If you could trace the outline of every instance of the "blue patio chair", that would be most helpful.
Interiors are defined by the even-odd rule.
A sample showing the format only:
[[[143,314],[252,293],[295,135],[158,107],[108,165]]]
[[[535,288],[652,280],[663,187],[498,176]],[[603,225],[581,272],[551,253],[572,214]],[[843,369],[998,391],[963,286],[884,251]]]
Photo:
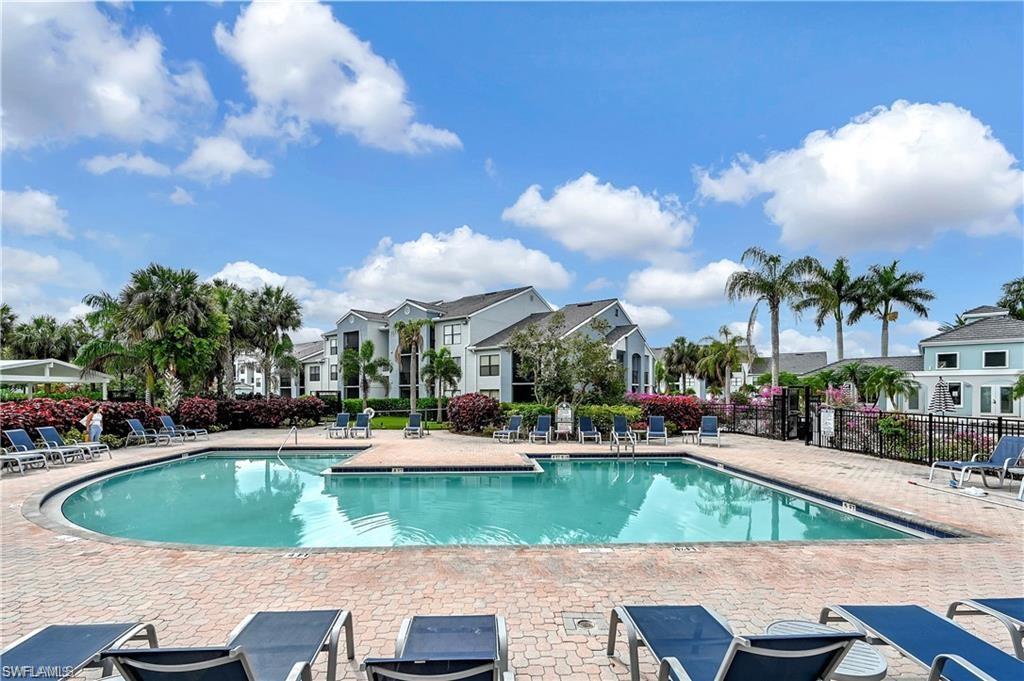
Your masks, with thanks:
[[[205,440],[210,438],[207,429],[197,428],[187,428],[182,426],[176,425],[172,417],[168,415],[161,415],[159,418],[163,426],[160,431],[173,435],[181,435],[183,439],[190,437],[194,440],[197,440],[199,436],[203,436]]]
[[[864,634],[857,632],[818,633],[802,635],[776,635],[736,636],[725,620],[711,610],[699,605],[662,605],[658,606],[623,606],[615,608],[611,614],[607,652],[609,657],[614,656],[618,624],[624,625],[629,651],[629,670],[632,681],[640,680],[638,647],[646,646],[659,663],[659,681],[749,681],[755,679],[784,679],[788,681],[816,681],[828,679],[855,642],[864,639]]]
[[[55,427],[49,426],[44,426],[36,429],[39,434],[42,438],[46,446],[59,449],[73,446],[84,449],[96,458],[101,458],[101,453],[108,453],[108,458],[112,458],[111,451],[109,445],[99,442],[87,442],[75,443],[75,445],[68,445],[63,439]]]
[[[529,434],[528,438],[530,443],[537,441],[541,441],[547,444],[551,442],[551,423],[552,417],[549,415],[540,415],[534,428]]]
[[[11,451],[3,450],[0,454],[0,469],[7,467],[13,468],[23,476],[27,468],[35,468],[42,467],[44,470],[49,468],[45,452],[38,450],[27,452],[19,451],[12,449]]]
[[[492,438],[505,442],[511,442],[514,440],[518,440],[521,434],[522,422],[523,417],[520,415],[512,415],[506,428],[497,430],[493,434]]]
[[[951,620],[922,607],[914,605],[845,605],[823,608],[820,618],[821,623],[840,621],[848,622],[869,636],[869,641],[891,645],[903,655],[929,670],[928,681],[965,681],[969,680],[1002,681],[1024,678],[1024,662],[979,638]]]
[[[950,469],[951,478],[957,481],[957,485],[961,487],[967,482],[971,473],[976,471],[981,474],[983,483],[986,487],[990,487],[987,481],[987,474],[993,474],[999,479],[999,487],[1003,486],[1009,469],[1019,464],[1024,456],[1024,436],[1007,436],[1001,438],[990,455],[978,454],[974,455],[970,461],[937,461],[932,464],[928,481],[932,481],[936,469]]]
[[[311,666],[321,651],[328,651],[327,681],[336,681],[339,638],[344,628],[346,635],[346,651],[349,660],[354,658],[351,614],[344,610],[318,610],[285,612],[258,612],[245,619],[230,636],[225,647],[183,648],[113,649],[100,653],[101,659],[111,660],[125,681],[312,681]]]
[[[618,450],[619,447],[624,444],[629,447],[632,447],[635,452],[636,437],[629,427],[628,419],[623,415],[613,415],[613,427],[610,440],[610,448]]]
[[[346,438],[350,436],[350,413],[337,413],[335,424],[334,424],[328,428],[328,438],[341,437]]]
[[[361,433],[366,438],[372,437],[371,436],[370,418],[366,412],[357,414],[355,425],[349,428],[350,436],[354,438]]]
[[[993,617],[1006,627],[1009,632],[1016,656],[1024,661],[1024,598],[1016,597],[1009,598],[992,598],[968,599],[955,601],[949,606],[946,616],[950,619],[960,616],[984,615]]]
[[[403,438],[411,436],[422,438],[424,434],[424,429],[422,423],[422,416],[418,413],[411,413],[409,416],[408,422],[403,431]]]
[[[126,447],[135,442],[155,445],[164,444],[171,445],[172,439],[177,438],[183,441],[183,436],[159,432],[155,429],[149,429],[145,428],[139,419],[127,419],[130,431],[125,440]]]
[[[441,679],[448,681],[513,681],[514,676],[508,669],[507,634],[504,618],[497,616],[456,615],[452,616],[418,616],[404,620],[397,639],[395,658],[368,658],[364,663],[369,681],[390,681],[394,679],[403,681]]]
[[[698,444],[702,446],[704,439],[714,440],[719,448],[721,445],[721,433],[719,429],[718,416],[706,415],[701,418],[700,430],[698,432]]]
[[[648,419],[648,426],[645,435],[645,442],[649,443],[653,440],[662,440],[666,446],[668,443],[668,436],[665,424],[664,416],[650,416]]]
[[[13,447],[14,454],[29,454],[36,455],[41,454],[49,460],[55,462],[59,461],[62,465],[66,465],[69,461],[91,459],[91,455],[86,452],[82,447],[76,446],[52,447],[47,445],[40,449],[24,429],[12,429],[2,431]]]
[[[154,626],[146,623],[104,623],[96,624],[49,625],[36,630],[17,640],[0,654],[4,671],[3,678],[9,678],[8,669],[33,669],[32,678],[58,681],[75,676],[83,669],[103,666],[104,675],[110,675],[110,664],[101,662],[96,659],[101,652],[110,648],[122,646],[132,641],[146,640],[153,647],[158,645]]]
[[[593,425],[592,417],[586,416],[581,416],[579,420],[578,437],[580,444],[585,443],[588,439],[592,439],[598,444],[602,444],[602,434]]]

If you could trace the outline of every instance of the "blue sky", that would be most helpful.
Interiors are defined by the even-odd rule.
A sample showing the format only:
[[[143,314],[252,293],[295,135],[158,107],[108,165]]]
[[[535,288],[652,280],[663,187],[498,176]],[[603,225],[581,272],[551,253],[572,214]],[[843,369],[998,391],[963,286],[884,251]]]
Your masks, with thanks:
[[[3,297],[21,314],[74,315],[85,291],[120,288],[131,270],[154,260],[251,285],[283,283],[304,301],[309,338],[350,307],[385,306],[404,296],[431,299],[534,282],[553,303],[617,296],[626,300],[654,345],[681,335],[696,339],[748,317],[749,303],[725,303],[720,287],[747,245],[828,260],[846,254],[856,270],[894,258],[925,273],[938,296],[929,323],[902,318],[895,328],[895,352],[912,352],[916,341],[962,309],[996,300],[1000,283],[1023,273],[1021,227],[1024,84],[1021,4],[571,4],[240,5],[203,3],[47,6],[4,4]],[[832,349],[831,334],[786,314],[783,350]],[[847,338],[848,352],[878,354],[877,324],[865,322]]]

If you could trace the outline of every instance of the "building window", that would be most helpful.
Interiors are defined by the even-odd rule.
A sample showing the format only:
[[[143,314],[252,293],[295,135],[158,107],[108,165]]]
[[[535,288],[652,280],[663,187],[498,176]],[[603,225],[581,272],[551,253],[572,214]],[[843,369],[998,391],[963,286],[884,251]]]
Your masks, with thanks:
[[[920,408],[920,392],[918,387],[912,387],[907,397],[908,411],[918,411]]]
[[[959,364],[959,353],[936,353],[936,369],[957,369]]]
[[[319,383],[321,370],[320,366],[316,365],[309,366],[309,379],[311,382],[315,381]]]
[[[343,350],[358,350],[359,344],[359,334],[358,330],[353,332],[345,332],[343,336]]]
[[[479,374],[481,377],[486,376],[500,376],[500,356],[496,354],[491,354],[489,355],[481,355],[479,363]]]
[[[641,367],[641,356],[637,353],[633,353],[631,360],[631,392],[640,392],[641,386],[640,387]]]
[[[329,341],[329,353],[336,356],[338,353],[338,346],[336,337],[331,337]]]
[[[496,400],[500,400],[500,391],[496,389],[489,389],[487,390],[480,390],[479,392],[484,395],[492,398]]]
[[[619,364],[625,367],[626,363],[626,355],[625,351],[616,351],[616,359]]]
[[[462,341],[462,328],[461,324],[447,324],[443,326],[443,345],[461,345]]]
[[[963,404],[962,385],[960,382],[949,382],[948,386],[953,405],[960,408]]]
[[[1004,350],[1002,351],[985,351],[983,354],[983,368],[1004,368],[1008,367],[1008,352]]]
[[[338,364],[330,364],[330,372],[329,376],[331,381],[338,381]]]

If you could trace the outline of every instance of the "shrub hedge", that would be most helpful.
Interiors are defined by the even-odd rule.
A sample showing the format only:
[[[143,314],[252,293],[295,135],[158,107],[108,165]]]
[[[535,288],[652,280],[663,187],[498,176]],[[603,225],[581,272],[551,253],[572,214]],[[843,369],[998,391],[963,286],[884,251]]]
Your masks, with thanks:
[[[367,406],[377,412],[396,412],[403,415],[409,413],[409,398],[372,398],[367,401]],[[353,398],[346,398],[339,402],[336,396],[319,397],[324,403],[328,414],[335,414],[339,412],[354,414],[361,412],[363,408],[361,399]],[[420,413],[436,413],[437,405],[437,399],[432,397],[422,397],[417,399],[417,408]]]
[[[178,404],[177,417],[180,425],[191,428],[200,428],[207,429],[217,422],[218,405],[216,400],[196,396],[184,399]]]
[[[449,422],[451,430],[458,432],[481,432],[487,428],[494,426],[501,414],[500,404],[497,400],[479,393],[470,393],[454,397],[449,402]]]
[[[80,397],[63,400],[56,400],[48,398],[38,398],[0,403],[0,421],[5,429],[25,429],[34,438],[37,434],[34,428],[54,425],[61,433],[80,428],[80,421],[96,403],[102,406],[104,433],[120,437],[126,436],[129,430],[126,422],[127,418],[137,418],[148,428],[160,428],[159,417],[163,412],[142,402],[103,402]]]
[[[699,428],[702,413],[701,401],[694,396],[682,395],[631,394],[626,397],[627,403],[638,407],[641,411],[641,419],[645,421],[650,416],[665,416],[666,426],[670,433],[677,432],[681,430],[695,430]]]

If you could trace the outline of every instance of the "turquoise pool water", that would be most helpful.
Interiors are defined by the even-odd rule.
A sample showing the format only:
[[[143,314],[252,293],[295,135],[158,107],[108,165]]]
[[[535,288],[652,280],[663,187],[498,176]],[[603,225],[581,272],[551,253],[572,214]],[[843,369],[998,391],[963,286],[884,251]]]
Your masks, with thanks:
[[[514,475],[324,476],[320,473],[345,455],[287,456],[280,460],[265,453],[205,455],[117,475],[77,490],[64,501],[62,512],[73,523],[103,534],[136,539],[227,546],[274,547],[374,547],[470,544],[509,545],[866,539],[905,538],[902,532],[693,463],[674,460],[540,462],[546,472],[538,475]]]

